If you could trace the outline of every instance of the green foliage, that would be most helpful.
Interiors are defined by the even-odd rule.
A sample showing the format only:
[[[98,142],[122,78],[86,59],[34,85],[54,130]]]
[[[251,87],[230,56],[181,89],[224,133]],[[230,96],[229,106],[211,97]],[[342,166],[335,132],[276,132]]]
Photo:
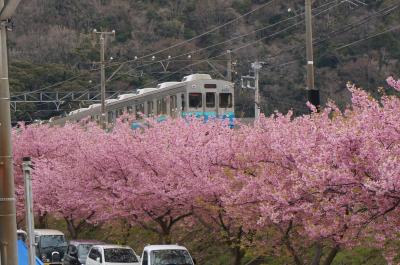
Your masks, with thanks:
[[[356,249],[349,251],[340,252],[333,262],[333,265],[367,265],[386,264],[386,262],[384,258],[383,257],[381,252],[375,249],[365,248],[356,248]]]

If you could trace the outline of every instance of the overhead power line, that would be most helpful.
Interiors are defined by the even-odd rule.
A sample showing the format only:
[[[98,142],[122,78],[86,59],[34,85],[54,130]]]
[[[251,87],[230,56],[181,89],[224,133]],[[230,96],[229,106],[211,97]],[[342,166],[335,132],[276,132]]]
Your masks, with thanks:
[[[273,37],[291,29],[299,25],[304,23],[303,20],[302,22],[298,22],[293,24],[292,25],[271,34],[258,39],[257,40],[231,50],[231,52],[234,52],[242,49],[255,44],[265,39]],[[227,54],[227,52],[226,52],[221,53],[221,54],[201,60],[195,63],[190,64],[160,79],[156,80],[152,82],[147,83],[142,87],[146,87],[148,85],[154,84],[155,82],[159,82],[164,80],[184,70],[189,67],[197,65],[219,57],[223,56]],[[317,16],[343,3],[343,1],[340,1],[340,2],[314,15],[315,16]]]
[[[168,47],[149,54],[143,56],[139,58],[125,61],[113,64],[110,64],[107,68],[114,66],[119,66],[123,64],[135,61],[141,59],[156,55],[163,52],[183,45],[196,39],[200,38],[218,30],[231,24],[249,15],[254,13],[271,4],[277,0],[270,0],[270,1],[250,11],[231,20],[221,25],[215,27],[207,31],[193,37],[189,39],[173,45]],[[37,89],[39,90],[32,91],[32,93],[43,91],[43,90],[59,86],[65,83],[76,79],[82,76],[87,74],[88,73],[83,73],[72,77],[68,79],[43,88]],[[95,70],[90,70],[93,71]],[[15,95],[18,96],[20,95]]]
[[[367,37],[353,42],[339,47],[334,50],[340,50],[350,46],[352,46],[356,44],[364,41],[373,38],[377,37],[390,32],[395,31],[400,29],[400,25],[397,26],[389,29],[388,29],[373,35]]]
[[[205,32],[193,37],[189,39],[176,44],[168,47],[149,54],[143,56],[137,59],[142,59],[148,57],[170,50],[177,47],[181,46],[194,40],[200,38],[216,31],[231,24],[236,22],[241,19],[271,4],[277,0],[271,0],[266,3],[250,11],[231,20],[221,25],[215,27]],[[135,60],[130,60],[133,61]]]
[[[252,31],[245,34],[240,35],[224,41],[217,43],[195,50],[190,51],[173,57],[167,58],[163,60],[159,60],[145,64],[137,66],[129,71],[127,72],[130,72],[140,68],[157,64],[164,62],[167,62],[174,59],[182,57],[196,54],[214,47],[234,41],[248,36],[253,34],[276,26],[283,23],[294,19],[298,17],[304,16],[304,12],[301,13],[296,15],[279,21],[275,23],[266,26]],[[322,8],[335,2],[338,0],[334,0],[329,2],[315,8],[312,10],[317,10]],[[140,58],[135,58],[137,59],[129,60],[117,63],[114,65],[119,65],[128,63],[140,60]],[[346,1],[340,1],[339,3],[331,7],[335,7],[345,2]]]
[[[149,54],[142,57],[109,64],[105,67],[108,68],[116,66],[121,67],[113,73],[113,77],[110,78],[106,81],[111,81],[118,71],[122,69],[121,65],[122,66],[128,63],[134,62],[141,59],[158,54],[163,52],[180,46],[184,44],[204,36],[233,23],[244,17],[245,17],[273,3],[276,0],[272,0],[246,13],[223,24],[213,28],[207,31],[192,38],[179,43]],[[266,29],[271,28],[287,21],[292,20],[296,18],[304,15],[304,12],[283,20],[282,20],[270,25],[254,30],[249,33],[244,34],[210,46],[192,51],[176,56],[169,58],[169,60],[178,58],[189,55],[195,54],[208,49],[242,38]],[[66,80],[32,91],[23,93],[34,93],[46,90],[47,89],[59,86],[76,79],[87,74],[88,73],[81,73]],[[149,66],[160,63],[160,60],[154,62],[138,66],[127,72],[143,67]],[[334,0],[317,7],[313,9],[317,10],[335,2],[338,0]],[[333,6],[334,7],[341,4],[346,1],[344,0]],[[89,71],[92,72],[99,70],[100,69],[93,69]],[[18,94],[14,96],[19,96],[23,94]],[[167,60],[161,60],[166,62]]]

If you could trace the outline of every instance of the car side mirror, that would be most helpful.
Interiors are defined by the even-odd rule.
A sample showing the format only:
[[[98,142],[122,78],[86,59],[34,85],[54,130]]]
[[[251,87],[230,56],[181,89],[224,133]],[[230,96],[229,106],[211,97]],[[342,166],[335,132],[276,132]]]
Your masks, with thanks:
[[[70,253],[71,256],[76,257],[78,256],[78,254],[77,250],[72,250]]]
[[[141,257],[137,255],[136,255],[138,262],[141,263]]]
[[[100,257],[97,257],[96,260],[96,262],[101,263],[101,261]]]

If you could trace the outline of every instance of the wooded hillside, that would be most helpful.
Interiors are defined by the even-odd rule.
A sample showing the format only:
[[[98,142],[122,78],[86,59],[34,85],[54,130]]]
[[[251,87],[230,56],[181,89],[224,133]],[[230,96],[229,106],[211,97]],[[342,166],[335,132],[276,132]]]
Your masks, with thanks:
[[[291,108],[300,113],[305,111],[305,49],[303,16],[304,4],[303,0],[274,1],[264,0],[32,0],[22,2],[13,21],[13,31],[9,35],[11,65],[10,72],[12,94],[39,89],[67,79],[82,72],[82,76],[60,86],[49,88],[54,91],[99,89],[99,74],[96,70],[99,53],[98,45],[90,33],[94,29],[110,31],[116,29],[116,38],[108,42],[107,58],[113,57],[116,65],[108,68],[108,76],[118,67],[118,63],[158,51],[191,38],[258,8],[259,10],[211,33],[179,46],[155,55],[155,61],[162,60],[212,46],[192,55],[191,60],[184,56],[171,60],[166,73],[159,62],[144,67],[140,65],[152,63],[151,56],[126,64],[108,85],[108,90],[132,91],[158,79],[165,81],[176,80],[191,72],[209,72],[218,79],[226,73],[226,50],[233,49],[234,66],[234,78],[238,85],[236,97],[237,115],[250,116],[253,112],[253,92],[240,89],[240,76],[248,74],[251,62],[258,58],[268,64],[262,71],[262,111],[269,115],[276,109],[284,112]],[[316,81],[325,103],[328,98],[336,100],[341,107],[349,101],[345,83],[350,80],[367,89],[374,90],[381,85],[389,74],[399,75],[400,43],[399,30],[381,34],[386,30],[396,27],[400,22],[399,2],[391,0],[363,0],[365,6],[358,1],[318,0],[313,3],[315,17],[314,28],[316,68]],[[23,120],[48,117],[60,114],[78,106],[66,103],[61,108],[62,112],[46,111],[52,106],[20,105],[12,118]],[[215,56],[210,61],[214,68],[207,63],[197,61]],[[181,69],[190,64],[197,65]]]

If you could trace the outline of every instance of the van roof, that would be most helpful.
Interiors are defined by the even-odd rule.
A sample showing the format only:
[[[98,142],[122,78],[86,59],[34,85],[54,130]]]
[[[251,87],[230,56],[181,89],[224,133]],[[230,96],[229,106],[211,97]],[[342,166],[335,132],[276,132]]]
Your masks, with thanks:
[[[35,229],[34,232],[37,235],[64,235],[61,231],[49,229]]]
[[[144,250],[150,251],[159,250],[171,250],[175,249],[182,250],[188,250],[185,247],[177,245],[147,245],[149,246],[145,246]]]

